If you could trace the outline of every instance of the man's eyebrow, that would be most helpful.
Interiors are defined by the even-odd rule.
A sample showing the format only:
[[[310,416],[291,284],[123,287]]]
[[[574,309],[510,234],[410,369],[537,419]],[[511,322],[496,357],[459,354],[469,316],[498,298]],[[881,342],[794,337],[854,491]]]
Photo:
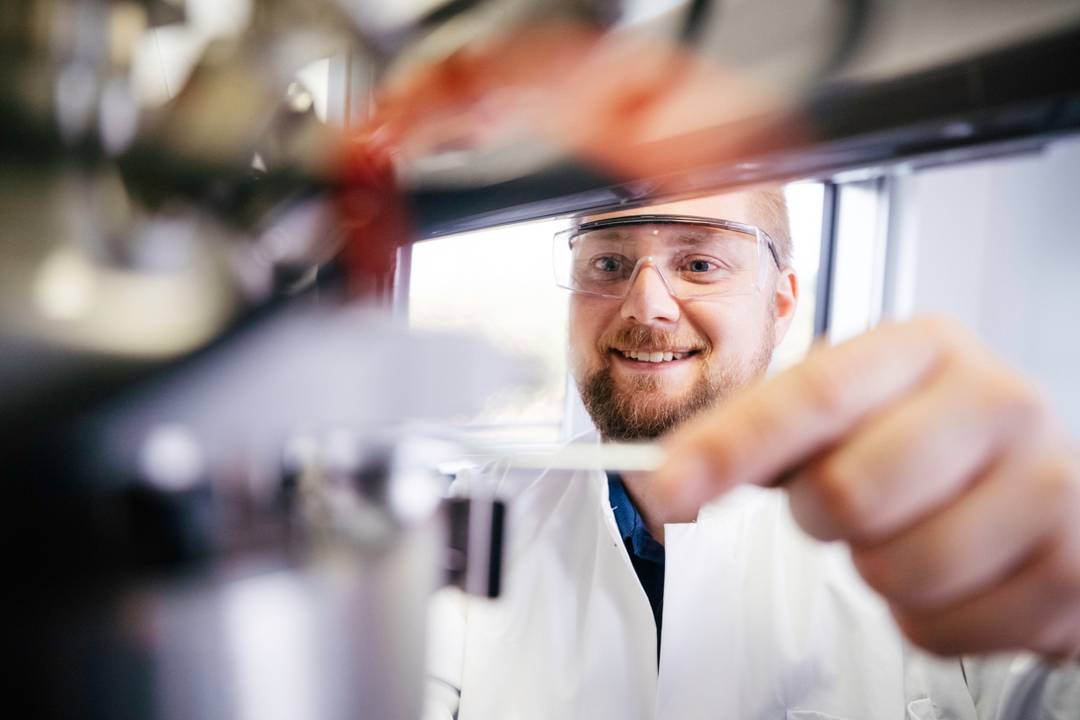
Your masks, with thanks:
[[[634,228],[652,228],[666,231],[664,235],[670,235],[689,243],[699,242],[712,234],[709,230],[690,227],[675,228],[671,230],[670,226],[665,226],[661,224],[645,224],[636,226],[600,228],[587,233],[591,236],[601,239],[624,239],[635,236]]]
[[[700,244],[710,239],[715,239],[718,235],[717,231],[694,228],[687,228],[679,231],[675,239],[678,242],[683,245],[693,245]]]
[[[586,236],[599,240],[625,240],[631,235],[626,229],[622,228],[613,227],[611,228],[602,228],[588,232]]]
[[[635,235],[634,228],[645,228],[652,227],[661,230],[672,241],[685,246],[691,246],[701,244],[717,237],[729,234],[721,229],[689,226],[677,227],[656,223],[658,224],[644,224],[635,226],[599,228],[587,233],[590,237],[600,240],[623,240],[632,239]]]

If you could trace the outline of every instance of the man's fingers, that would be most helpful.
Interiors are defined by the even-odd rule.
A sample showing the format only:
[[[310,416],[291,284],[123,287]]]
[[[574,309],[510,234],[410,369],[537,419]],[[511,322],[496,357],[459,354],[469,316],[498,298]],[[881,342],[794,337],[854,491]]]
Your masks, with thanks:
[[[691,422],[667,440],[670,460],[658,473],[657,483],[673,505],[688,513],[732,486],[742,483],[768,484],[778,475],[839,440],[878,408],[909,392],[931,372],[954,343],[958,331],[950,324],[932,318],[905,323],[885,325],[836,347],[816,350],[802,363],[764,383],[743,389],[722,405]]]
[[[912,524],[960,494],[1014,434],[1029,430],[1030,420],[1038,414],[1041,402],[1032,390],[992,367],[980,368],[969,363],[962,367],[945,369],[908,396],[893,403],[888,410],[869,417],[840,445],[810,463],[788,482],[793,516],[808,533],[822,540],[844,539],[859,544],[877,542]],[[1030,407],[1018,412],[1025,403]]]
[[[1001,460],[964,495],[938,513],[886,542],[866,547],[854,547],[853,562],[868,584],[901,609],[923,612],[955,605],[997,584],[1013,573],[1056,534],[1070,527],[1080,509],[1080,486],[1076,479],[1075,459],[1063,451],[1041,456],[1032,466],[1033,452]]]
[[[1047,654],[1067,656],[1080,650],[1080,608],[1075,599],[1080,591],[1080,534],[1074,531],[1063,536],[1038,557],[1000,585],[945,610],[926,612],[911,611],[894,606],[893,613],[901,630],[917,645],[941,655],[973,654],[1024,648]]]

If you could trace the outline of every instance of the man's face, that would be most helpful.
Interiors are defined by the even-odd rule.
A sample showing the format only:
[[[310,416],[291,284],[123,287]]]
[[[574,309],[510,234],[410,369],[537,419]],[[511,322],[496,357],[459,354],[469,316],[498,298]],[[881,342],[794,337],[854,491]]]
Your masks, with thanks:
[[[570,302],[570,366],[586,407],[603,438],[610,440],[630,440],[656,437],[766,371],[773,349],[783,336],[794,312],[796,289],[794,273],[770,267],[764,286],[743,294],[685,301],[672,296],[656,270],[644,265],[623,299],[574,294]],[[735,220],[750,224],[761,224],[752,214],[748,194],[733,194],[615,214],[673,213]],[[667,351],[678,356],[670,360],[650,363],[626,355]]]

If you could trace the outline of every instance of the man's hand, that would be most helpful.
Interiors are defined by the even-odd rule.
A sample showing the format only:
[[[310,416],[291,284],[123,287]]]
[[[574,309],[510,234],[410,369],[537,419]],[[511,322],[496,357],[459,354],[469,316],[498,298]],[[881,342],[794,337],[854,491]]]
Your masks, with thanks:
[[[1059,657],[1080,651],[1080,463],[1039,394],[956,325],[936,318],[883,326],[840,346],[815,350],[803,363],[768,381],[746,388],[721,406],[683,427],[667,441],[672,460],[658,475],[659,488],[683,517],[694,517],[700,505],[738,483],[786,484],[795,520],[814,538],[849,542],[858,571],[889,603],[901,629],[916,643],[941,655],[1024,648]]]

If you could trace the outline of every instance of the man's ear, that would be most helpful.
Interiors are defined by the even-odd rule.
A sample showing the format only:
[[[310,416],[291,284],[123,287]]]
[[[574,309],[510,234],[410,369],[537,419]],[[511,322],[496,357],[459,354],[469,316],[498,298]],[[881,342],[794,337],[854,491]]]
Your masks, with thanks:
[[[793,319],[797,305],[799,290],[798,278],[793,269],[787,268],[777,274],[774,290],[773,305],[775,315],[774,332],[774,348],[779,345],[785,336]]]

